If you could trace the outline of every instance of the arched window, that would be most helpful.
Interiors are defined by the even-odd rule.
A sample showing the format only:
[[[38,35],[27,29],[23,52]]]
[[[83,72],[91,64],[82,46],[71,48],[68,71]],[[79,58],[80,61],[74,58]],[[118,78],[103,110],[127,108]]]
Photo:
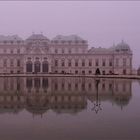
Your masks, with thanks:
[[[47,73],[48,73],[48,62],[46,61],[45,60],[42,64],[42,72]]]
[[[26,66],[26,72],[32,72],[32,62],[31,61],[27,61]]]
[[[36,61],[34,64],[34,72],[36,73],[40,72],[40,64],[41,66],[40,61]]]

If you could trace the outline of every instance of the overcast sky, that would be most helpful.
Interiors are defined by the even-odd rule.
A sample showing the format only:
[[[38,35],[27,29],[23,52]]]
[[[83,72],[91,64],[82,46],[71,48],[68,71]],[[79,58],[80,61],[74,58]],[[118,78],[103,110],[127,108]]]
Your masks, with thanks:
[[[139,58],[140,52],[140,2],[136,1],[132,2],[128,1],[98,1],[100,2],[94,1],[66,1],[68,2],[60,1],[42,1],[38,2],[34,1],[21,1],[23,2],[11,1],[13,2],[7,1],[8,2],[0,1],[0,34],[6,35],[10,35],[17,34],[24,39],[31,35],[32,32],[39,33],[43,32],[43,34],[47,36],[50,40],[54,37],[59,34],[66,35],[72,34],[76,34],[80,36],[89,41],[89,47],[110,47],[113,43],[118,44],[122,39],[128,43],[133,51],[134,56],[133,57],[134,67],[138,67],[140,64]]]

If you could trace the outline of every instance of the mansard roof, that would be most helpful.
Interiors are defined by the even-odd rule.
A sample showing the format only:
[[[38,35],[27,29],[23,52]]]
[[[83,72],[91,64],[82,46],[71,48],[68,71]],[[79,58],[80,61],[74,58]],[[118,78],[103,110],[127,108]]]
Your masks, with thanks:
[[[91,53],[111,53],[113,51],[109,48],[105,48],[99,47],[97,48],[93,47],[89,49],[88,52]]]
[[[23,38],[21,38],[17,35],[10,35],[12,36],[8,35],[9,36],[0,35],[0,45],[11,45],[9,46],[13,45],[17,45],[22,44],[23,45],[24,44],[24,40],[21,39]]]
[[[62,35],[58,35],[54,38],[52,39],[55,40],[67,40],[65,41],[72,40],[70,41],[75,40],[84,40],[82,38],[77,35],[70,35],[66,36]]]
[[[33,34],[26,39],[28,40],[48,40],[48,38],[42,34]]]
[[[47,46],[48,43],[49,45],[50,40],[45,36],[42,34],[32,34],[31,36],[26,39],[26,44],[36,47],[41,46]]]
[[[80,45],[86,45],[87,47],[87,41],[76,35],[70,35],[66,36],[62,35],[58,35],[54,38],[53,38],[51,42],[55,44],[58,44],[56,43],[63,45],[71,45],[69,44],[74,45],[75,45],[75,44],[79,46]]]
[[[133,54],[132,53],[132,52],[129,45],[123,41],[122,42],[117,44],[118,45],[112,44],[114,45],[109,48],[104,48],[100,47],[96,48],[93,47],[88,50],[89,53],[116,53],[123,52],[124,53],[125,52]]]
[[[17,35],[10,35],[12,36],[8,35],[9,36],[0,35],[0,41],[22,41],[22,38]]]

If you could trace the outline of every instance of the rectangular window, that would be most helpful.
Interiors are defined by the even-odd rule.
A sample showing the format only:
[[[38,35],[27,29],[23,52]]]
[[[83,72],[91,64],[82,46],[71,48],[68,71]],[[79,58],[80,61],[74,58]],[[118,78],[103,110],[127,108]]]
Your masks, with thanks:
[[[130,58],[130,66],[132,66],[132,58]]]
[[[109,61],[109,66],[112,66],[113,64],[111,58]]]
[[[89,71],[89,74],[92,74],[92,71]]]
[[[8,66],[7,65],[7,59],[4,59],[3,64],[4,67]]]
[[[71,49],[70,50],[69,48],[68,53],[71,54]]]
[[[66,53],[65,52],[63,48],[62,50],[62,54]]]
[[[64,66],[65,66],[65,63],[63,59],[61,65]]]
[[[12,58],[10,61],[10,66],[13,66],[14,64],[14,62]]]
[[[17,54],[20,54],[20,49],[17,49]]]
[[[93,61],[89,60],[89,66],[92,66],[92,62]]]
[[[55,51],[56,55],[58,52],[58,50],[56,48]]]
[[[85,66],[85,60],[82,60],[82,66]]]
[[[12,53],[10,54],[13,54],[13,50],[9,51]]]
[[[7,50],[5,49],[2,51],[5,53],[7,53]]]
[[[100,60],[96,59],[95,64],[97,66],[99,66],[99,61]]]
[[[126,58],[123,58],[123,66],[126,66]]]
[[[17,66],[20,67],[20,60],[17,60]]]
[[[75,60],[75,66],[78,66],[78,60]]]
[[[106,62],[104,58],[102,61],[102,66],[105,66],[106,64]]]
[[[116,58],[116,66],[119,66],[119,60],[120,59]]]
[[[75,74],[78,74],[78,70],[77,71],[76,69]]]
[[[68,65],[69,66],[71,66],[71,60],[69,60]]]
[[[58,60],[55,60],[55,66],[58,66]]]
[[[76,53],[80,53],[77,51],[79,51],[77,47],[75,50]]]

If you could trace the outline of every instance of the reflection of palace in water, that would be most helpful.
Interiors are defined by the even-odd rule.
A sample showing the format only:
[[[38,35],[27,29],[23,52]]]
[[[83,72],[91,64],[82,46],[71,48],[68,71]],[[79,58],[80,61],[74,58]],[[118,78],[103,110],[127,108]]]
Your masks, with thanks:
[[[0,77],[0,113],[9,112],[17,113],[23,109],[25,109],[34,114],[43,114],[48,110],[52,110],[57,113],[69,113],[71,114],[76,113],[84,109],[86,109],[88,101],[92,103],[96,113],[98,110],[98,108],[101,109],[101,102],[106,101],[114,103],[118,106],[122,107],[128,104],[131,97],[131,80],[109,79],[97,79],[89,78],[57,77],[20,77]]]

